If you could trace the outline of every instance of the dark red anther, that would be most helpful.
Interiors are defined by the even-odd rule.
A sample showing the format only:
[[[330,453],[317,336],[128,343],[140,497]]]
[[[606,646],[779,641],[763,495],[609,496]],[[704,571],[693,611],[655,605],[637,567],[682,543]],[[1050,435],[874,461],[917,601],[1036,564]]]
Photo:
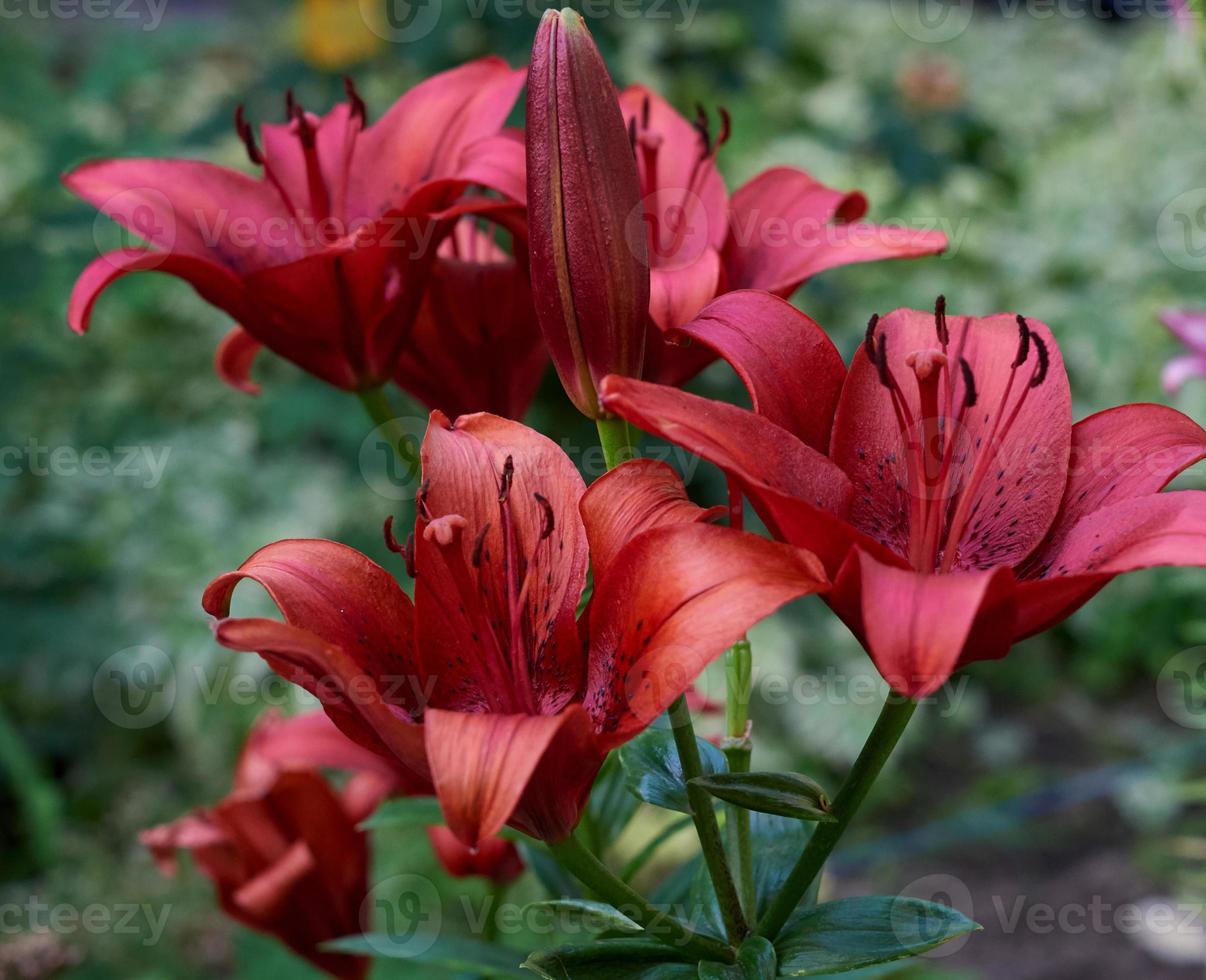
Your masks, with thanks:
[[[246,149],[251,162],[256,165],[263,165],[264,159],[257,145],[254,132],[250,124],[246,119],[243,105],[239,104],[235,111],[235,128]]]
[[[944,348],[948,346],[950,339],[949,330],[946,318],[946,299],[944,295],[940,294],[935,301],[935,313],[934,311],[936,332],[940,343]]]
[[[641,109],[641,125],[644,130],[650,128],[651,110],[651,99],[647,94],[643,97]]]
[[[718,111],[721,121],[721,129],[717,139],[717,148],[726,144],[729,140],[732,134],[732,119],[728,110],[723,106],[718,106]]]
[[[710,156],[712,145],[710,130],[710,125],[707,113],[702,104],[696,103],[696,117],[693,124],[701,139],[703,147],[701,156],[705,157]]]
[[[970,365],[966,358],[960,358],[960,366],[965,386],[964,405],[965,409],[973,407],[977,404],[978,394],[975,382],[974,374]]]
[[[504,463],[503,471],[501,476],[499,496],[498,499],[500,503],[506,502],[513,482],[514,468],[513,457],[508,455]]]
[[[293,118],[297,127],[297,134],[304,148],[308,150],[315,147],[315,129],[310,123],[303,108],[295,103],[293,110]]]
[[[873,314],[869,319],[866,330],[864,345],[864,349],[869,360],[874,364],[876,363],[876,342],[875,335],[879,319],[879,314]]]
[[[886,336],[879,335],[874,362],[878,370],[879,378],[882,384],[887,388],[891,389],[892,385],[887,356],[887,343]]]
[[[636,153],[636,148],[638,135],[637,122],[636,117],[630,117],[628,124],[628,136],[631,147],[632,146],[634,154]]]
[[[367,106],[357,90],[354,81],[350,75],[345,75],[343,80],[347,99],[351,107],[352,117],[359,118],[362,127],[367,126]]]
[[[1029,355],[1031,331],[1025,318],[1021,315],[1017,315],[1016,319],[1019,329],[1019,345],[1018,350],[1012,365],[1013,368],[1017,368],[1023,365],[1027,360]]]
[[[285,106],[286,122],[295,117],[295,110],[297,105],[292,88],[288,88],[285,93]]]
[[[471,555],[471,565],[475,568],[480,567],[486,538],[491,526],[488,521],[481,529],[477,535]]]
[[[399,544],[393,532],[393,527],[394,517],[391,515],[385,519],[383,527],[383,533],[386,546],[390,551],[398,554],[402,554],[404,550],[402,545]]]
[[[545,496],[538,492],[534,492],[533,496],[541,508],[543,513],[543,524],[540,536],[540,540],[544,540],[551,536],[555,528],[554,513],[550,502]]]
[[[1041,385],[1047,377],[1049,366],[1049,353],[1045,343],[1039,335],[1033,331],[1028,331],[1029,338],[1034,343],[1038,356],[1038,367],[1030,382],[1030,387],[1035,388]]]

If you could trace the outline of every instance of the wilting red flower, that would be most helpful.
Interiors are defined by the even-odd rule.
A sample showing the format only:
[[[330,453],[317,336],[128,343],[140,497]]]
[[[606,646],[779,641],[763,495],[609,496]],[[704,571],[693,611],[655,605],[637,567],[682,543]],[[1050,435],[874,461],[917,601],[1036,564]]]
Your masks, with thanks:
[[[498,134],[522,86],[524,74],[495,58],[485,58],[435,76],[406,93],[375,125],[367,126],[365,105],[349,82],[347,100],[319,118],[287,97],[287,123],[261,126],[259,142],[239,108],[235,124],[253,162],[264,167],[261,179],[203,162],[180,160],[120,159],[86,163],[64,177],[66,186],[149,244],[149,248],[121,248],[92,261],[77,281],[68,307],[71,329],[84,333],[98,295],[112,282],[130,272],[153,269],[180,277],[239,324],[220,345],[217,371],[235,387],[254,392],[248,369],[262,345],[337,387],[352,390],[373,388],[391,379],[409,337],[431,261],[461,214],[515,210],[497,199],[463,196],[469,185],[489,179],[487,163],[474,150],[478,142]]]
[[[628,234],[629,219],[639,212],[640,193],[636,167],[610,75],[580,15],[570,9],[545,11],[534,42],[529,73],[526,140],[527,190],[532,286],[540,325],[566,393],[587,417],[599,418],[596,385],[606,374],[616,373],[640,377],[644,353],[649,280],[644,236]]]
[[[406,767],[414,781],[430,780],[452,831],[467,845],[477,846],[508,823],[538,838],[558,841],[572,832],[606,752],[637,735],[686,689],[706,664],[781,603],[826,586],[820,566],[809,553],[705,522],[717,516],[690,503],[676,474],[662,463],[636,459],[601,478],[587,492],[573,462],[550,440],[518,423],[485,414],[462,417],[454,424],[433,412],[422,452],[424,480],[415,535],[404,553],[416,576],[414,604],[389,574],[358,552],[328,541],[283,541],[256,552],[238,571],[219,576],[205,592],[205,609],[226,618],[237,581],[250,577],[265,587],[287,620],[221,618],[215,629],[220,642],[234,649],[259,651],[278,673],[318,695],[333,720],[349,737]],[[595,592],[580,623],[576,615],[589,562],[593,561]]]
[[[916,697],[932,692],[963,663],[1006,655],[1013,642],[1048,628],[1074,612],[1117,574],[1154,565],[1206,564],[1206,492],[1158,493],[1176,474],[1206,456],[1206,432],[1187,417],[1165,406],[1136,404],[1100,412],[1073,426],[1068,382],[1058,348],[1046,325],[1007,313],[978,319],[900,310],[872,323],[848,374],[836,350],[816,324],[784,302],[757,293],[724,296],[685,331],[734,364],[753,397],[754,412],[632,379],[607,378],[600,392],[605,408],[714,462],[739,482],[775,537],[816,551],[835,582],[826,599],[863,642],[883,675],[899,692]]]
[[[526,242],[518,241],[514,257],[497,245],[493,236],[470,219],[461,219],[455,231],[441,246],[415,326],[397,367],[396,383],[429,406],[452,416],[483,410],[509,418],[522,418],[535,393],[549,358],[533,310],[527,267]]]
[[[1165,366],[1162,377],[1165,389],[1170,393],[1176,392],[1184,383],[1192,378],[1206,378],[1206,310],[1170,309],[1161,313],[1161,322],[1188,348],[1189,353],[1170,360]]]
[[[187,849],[200,869],[214,881],[222,908],[228,915],[252,929],[278,937],[298,954],[333,976],[358,980],[368,974],[370,959],[320,950],[323,942],[363,931],[359,915],[368,890],[368,838],[356,827],[394,787],[393,767],[384,759],[350,742],[319,714],[286,720],[270,714],[255,726],[239,761],[232,793],[214,807],[197,810],[174,822],[144,831],[140,836],[166,874],[174,874],[176,850]],[[357,771],[341,792],[334,790],[317,770],[321,764]]]
[[[460,878],[478,876],[486,877],[497,884],[507,884],[519,876],[524,870],[524,864],[515,845],[509,841],[496,837],[485,840],[476,848],[471,848],[462,843],[446,826],[434,826],[427,829],[431,844],[441,864],[450,875]]]

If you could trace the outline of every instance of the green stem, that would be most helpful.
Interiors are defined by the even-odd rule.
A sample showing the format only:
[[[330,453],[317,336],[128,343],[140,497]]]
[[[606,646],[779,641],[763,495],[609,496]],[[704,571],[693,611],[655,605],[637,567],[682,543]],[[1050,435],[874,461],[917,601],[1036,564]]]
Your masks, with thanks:
[[[683,923],[666,912],[657,910],[641,895],[609,870],[573,835],[562,841],[548,844],[548,848],[555,859],[595,893],[646,929],[650,936],[674,948],[682,950],[702,959],[723,961],[730,963],[735,961],[734,950],[717,939],[694,932]]]
[[[687,789],[688,799],[704,858],[714,889],[727,936],[734,945],[739,944],[749,932],[726,856],[712,798],[706,791],[691,781],[702,775],[702,763],[688,705],[684,695],[680,695],[669,708],[669,717]]]
[[[498,938],[498,920],[499,908],[504,902],[509,886],[505,883],[494,883],[490,890],[490,899],[489,914],[486,916],[482,931],[483,942],[492,943]]]
[[[860,807],[898,742],[918,703],[891,692],[874,727],[834,801],[832,811],[835,821],[818,824],[812,836],[764,918],[758,923],[756,934],[771,939],[775,938],[814,881]]]
[[[752,651],[748,639],[743,638],[726,652],[725,661],[727,689],[726,704],[726,738],[721,745],[732,773],[746,773],[751,770],[752,744],[749,731],[749,708],[752,678]],[[754,875],[750,812],[742,807],[729,806],[727,823],[732,851],[743,906],[749,918],[757,918],[755,879]]]
[[[598,418],[596,423],[606,466],[610,470],[635,456],[632,434],[627,422],[620,418]]]
[[[380,428],[394,450],[409,477],[417,478],[420,468],[420,461],[417,447],[413,446],[410,434],[406,432],[401,419],[391,403],[383,387],[356,392],[358,397],[375,428]]]

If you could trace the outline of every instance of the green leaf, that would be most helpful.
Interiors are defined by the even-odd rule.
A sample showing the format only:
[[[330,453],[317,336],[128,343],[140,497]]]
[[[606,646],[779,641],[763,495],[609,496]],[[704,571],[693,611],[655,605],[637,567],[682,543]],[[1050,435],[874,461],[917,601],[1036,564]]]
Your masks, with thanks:
[[[625,773],[617,753],[613,752],[608,757],[596,781],[590,796],[585,824],[591,839],[592,850],[599,856],[616,840],[628,825],[640,805],[640,801],[628,790]]]
[[[651,728],[619,749],[619,755],[628,789],[639,799],[656,806],[690,814],[685,781],[672,733],[666,730]],[[709,742],[697,738],[702,764],[703,775],[708,776],[727,771],[727,762],[722,752]]]
[[[527,867],[531,870],[550,896],[554,899],[570,898],[574,899],[582,897],[582,890],[575,878],[555,861],[544,847],[525,841],[520,841],[517,845]]]
[[[700,962],[698,972],[699,980],[775,980],[777,967],[777,958],[773,945],[767,940],[760,937],[751,937],[742,944],[736,964]]]
[[[519,967],[522,953],[486,943],[464,936],[438,938],[428,946],[425,942],[416,945],[414,937],[404,941],[387,933],[371,934],[345,937],[322,944],[323,950],[381,958],[403,959],[451,970],[519,980],[531,980]]]
[[[954,938],[979,929],[978,925],[959,912],[944,905],[903,897],[858,897],[831,902],[796,911],[776,941],[781,976],[817,976],[885,963],[926,952]]]
[[[777,815],[754,812],[751,817],[751,834],[753,843],[755,887],[759,917],[765,913],[778,894],[809,839],[814,825]],[[819,876],[800,904],[814,905]]]
[[[724,772],[697,778],[691,781],[708,791],[714,797],[747,810],[810,821],[831,821],[835,819],[830,812],[830,802],[819,784],[801,774],[765,772],[735,773]]]
[[[697,965],[687,962],[673,950],[656,940],[642,939],[615,939],[591,943],[568,945],[552,950],[535,952],[522,966],[547,980],[696,980]]]
[[[534,909],[546,909],[553,913],[558,923],[568,925],[579,931],[598,933],[603,932],[642,932],[641,926],[611,905],[601,902],[582,899],[557,899],[532,903],[525,907],[525,912]]]
[[[412,826],[417,825],[428,826],[443,825],[445,820],[438,801],[435,797],[403,797],[387,801],[378,807],[376,811],[359,825],[361,829],[370,830],[399,826]]]

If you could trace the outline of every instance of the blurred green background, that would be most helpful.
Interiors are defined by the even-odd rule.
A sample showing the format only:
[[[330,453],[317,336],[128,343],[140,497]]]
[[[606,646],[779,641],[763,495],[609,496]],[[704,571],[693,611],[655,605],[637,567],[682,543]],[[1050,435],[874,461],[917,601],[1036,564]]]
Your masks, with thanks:
[[[176,279],[135,276],[104,294],[87,339],[68,333],[64,306],[76,274],[118,234],[59,186],[57,175],[89,156],[186,156],[245,166],[230,116],[241,101],[255,120],[278,119],[286,87],[317,109],[340,97],[342,73],[353,72],[374,116],[424,74],[491,51],[522,64],[543,2],[444,0],[430,34],[406,44],[380,39],[377,0],[229,3],[184,0],[54,8],[50,0],[6,0],[0,30],[0,446],[9,447],[0,502],[0,977],[310,977],[309,968],[218,914],[207,882],[191,868],[167,882],[136,843],[137,830],[222,796],[246,728],[266,702],[288,705],[293,695],[251,659],[218,650],[198,603],[203,584],[266,542],[291,535],[336,537],[401,572],[381,542],[380,521],[399,504],[376,493],[357,460],[369,427],[354,400],[269,357],[256,367],[265,393],[253,399],[225,388],[211,370],[213,348],[230,324]],[[1063,347],[1080,415],[1124,401],[1163,400],[1158,370],[1177,348],[1155,318],[1165,305],[1206,305],[1201,241],[1168,235],[1170,209],[1190,213],[1206,199],[1206,72],[1194,30],[1178,30],[1155,2],[1143,17],[1102,17],[1103,3],[954,7],[923,23],[911,4],[885,0],[660,3],[594,4],[591,23],[619,82],[649,82],[682,107],[726,105],[736,121],[720,162],[731,187],[776,162],[804,167],[828,184],[867,192],[872,218],[944,227],[954,244],[943,258],[836,269],[806,286],[796,299],[851,354],[870,312],[929,305],[943,291],[955,312],[1021,311],[1050,323]],[[1174,654],[1206,646],[1206,576],[1178,570],[1120,580],[1064,626],[975,671],[922,716],[825,881],[826,893],[947,894],[987,927],[963,948],[910,969],[912,977],[1059,978],[1201,977],[1206,966],[1206,917],[1172,934],[1118,927],[1045,930],[1025,923],[1032,907],[1201,901],[1206,890],[1206,742],[1161,710],[1156,679]],[[870,727],[879,699],[851,693],[845,679],[874,676],[856,644],[818,602],[802,602],[756,630],[755,768],[795,767],[834,787]],[[32,900],[75,907],[141,902],[169,912],[163,932],[42,928],[21,911]],[[166,683],[153,716],[123,716],[109,666],[142,657]],[[593,438],[548,378],[528,421],[571,445],[591,446]],[[413,869],[439,879],[422,835],[397,835],[377,847],[381,874]],[[692,386],[702,393],[740,398],[728,369],[715,365]],[[646,811],[616,847],[617,861],[648,837],[662,816]],[[1194,383],[1173,404],[1206,420],[1206,383]],[[86,474],[62,464],[96,446],[114,464]],[[721,482],[701,468],[692,487],[700,499],[719,500]],[[462,928],[464,910],[447,886],[445,928]],[[686,834],[665,850],[653,880],[691,845]],[[435,971],[396,963],[379,974],[426,978]],[[791,685],[800,677],[817,677],[826,696]],[[1202,466],[1180,483],[1206,487]],[[516,900],[540,894],[526,879]],[[252,677],[253,697],[230,679]]]

